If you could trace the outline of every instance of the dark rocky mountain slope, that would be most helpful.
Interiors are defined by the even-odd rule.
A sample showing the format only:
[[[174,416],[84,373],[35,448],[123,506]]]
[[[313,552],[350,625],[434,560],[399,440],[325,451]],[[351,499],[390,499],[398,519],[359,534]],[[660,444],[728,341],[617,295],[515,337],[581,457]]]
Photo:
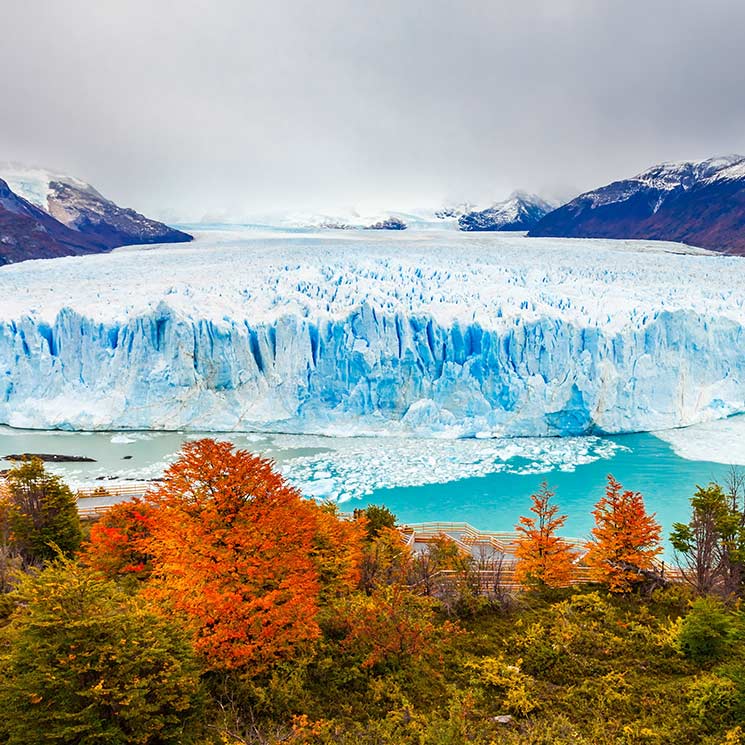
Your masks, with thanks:
[[[51,258],[61,256],[98,252],[102,250],[99,244],[87,236],[64,225],[39,208],[12,192],[5,181],[0,178],[0,265],[36,258]]]
[[[632,178],[616,182],[583,194],[547,215],[528,233],[533,236],[581,237],[666,240],[677,241],[725,253],[745,255],[745,157],[733,155],[704,161],[660,164]]]
[[[13,165],[0,166],[4,197],[0,200],[2,233],[0,237],[0,264],[32,258],[48,258],[57,256],[106,251],[123,245],[183,242],[192,240],[192,236],[150,219],[131,209],[123,208],[103,196],[90,185],[77,179],[42,170]]]

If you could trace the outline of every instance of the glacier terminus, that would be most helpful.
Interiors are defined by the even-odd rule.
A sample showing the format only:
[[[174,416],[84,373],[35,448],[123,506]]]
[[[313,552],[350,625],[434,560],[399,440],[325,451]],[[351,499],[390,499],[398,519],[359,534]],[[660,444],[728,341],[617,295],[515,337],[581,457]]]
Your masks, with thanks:
[[[590,239],[527,238],[517,234],[465,234],[454,231],[416,231],[380,236],[361,231],[283,232],[232,229],[200,232],[193,244],[123,248],[106,255],[31,261],[0,268],[0,422],[21,429],[255,431],[336,435],[403,435],[466,437],[573,435],[657,430],[705,422],[745,411],[745,276],[738,260],[671,243]]]

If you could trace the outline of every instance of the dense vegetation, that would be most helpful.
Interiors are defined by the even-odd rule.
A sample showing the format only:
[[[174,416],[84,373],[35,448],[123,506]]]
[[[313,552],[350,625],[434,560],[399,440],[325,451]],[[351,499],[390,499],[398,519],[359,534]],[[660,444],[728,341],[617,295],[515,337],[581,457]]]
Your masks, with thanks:
[[[520,524],[515,574],[523,589],[510,586],[503,556],[468,556],[447,536],[435,537],[424,552],[412,552],[385,507],[369,507],[344,520],[333,507],[305,500],[273,471],[271,463],[225,444],[207,440],[186,444],[179,459],[146,498],[112,507],[83,538],[72,493],[35,460],[13,469],[0,498],[0,743],[25,743],[224,743],[455,744],[464,743],[745,743],[745,624],[739,608],[745,562],[745,522],[741,479],[697,489],[689,523],[676,525],[671,538],[686,580],[670,584],[659,566],[660,530],[639,496],[611,479],[594,512],[596,525],[585,556],[558,534],[564,522],[547,484],[540,487]],[[570,585],[579,564],[590,576],[591,584]]]

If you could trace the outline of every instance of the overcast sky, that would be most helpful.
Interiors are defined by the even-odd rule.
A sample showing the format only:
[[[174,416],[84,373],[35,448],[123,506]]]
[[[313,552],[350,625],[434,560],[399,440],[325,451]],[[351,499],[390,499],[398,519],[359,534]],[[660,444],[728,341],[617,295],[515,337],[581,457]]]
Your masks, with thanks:
[[[745,150],[745,3],[740,0],[256,0],[0,0],[0,159],[43,165],[86,179],[116,201],[152,214],[196,218],[226,210],[231,214],[363,204],[407,207],[464,199],[487,204],[520,187],[552,197],[566,196],[638,171],[660,160],[700,158]]]

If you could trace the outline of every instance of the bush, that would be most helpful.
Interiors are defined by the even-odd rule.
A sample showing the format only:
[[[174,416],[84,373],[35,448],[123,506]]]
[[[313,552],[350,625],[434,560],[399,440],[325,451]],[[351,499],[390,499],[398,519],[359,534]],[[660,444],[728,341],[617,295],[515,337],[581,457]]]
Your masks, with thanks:
[[[485,690],[487,694],[496,693],[501,695],[503,705],[506,711],[517,716],[524,717],[538,709],[540,704],[540,698],[536,689],[536,681],[529,675],[523,672],[520,667],[520,660],[515,664],[509,664],[502,658],[485,657],[476,662],[467,664],[467,668],[474,672],[472,684]]]
[[[687,712],[707,730],[715,730],[724,725],[733,721],[738,710],[739,696],[735,683],[727,678],[711,674],[707,674],[699,677],[690,684],[687,693]]]
[[[700,598],[693,602],[690,611],[681,622],[678,637],[679,648],[685,656],[699,664],[711,663],[722,658],[731,644],[732,630],[732,622],[730,614],[720,601],[710,598]]]
[[[524,669],[534,676],[550,677],[556,665],[560,663],[568,657],[567,650],[562,646],[562,641],[553,629],[547,629],[543,623],[538,622],[529,626],[515,643],[522,657]]]
[[[142,745],[188,742],[183,725],[196,708],[198,680],[191,651],[178,626],[147,611],[113,584],[68,561],[57,561],[36,576],[25,576],[16,593],[20,602],[9,624],[0,630],[0,741],[12,745],[26,745],[30,743],[73,743],[84,745],[103,743],[128,743]]]

